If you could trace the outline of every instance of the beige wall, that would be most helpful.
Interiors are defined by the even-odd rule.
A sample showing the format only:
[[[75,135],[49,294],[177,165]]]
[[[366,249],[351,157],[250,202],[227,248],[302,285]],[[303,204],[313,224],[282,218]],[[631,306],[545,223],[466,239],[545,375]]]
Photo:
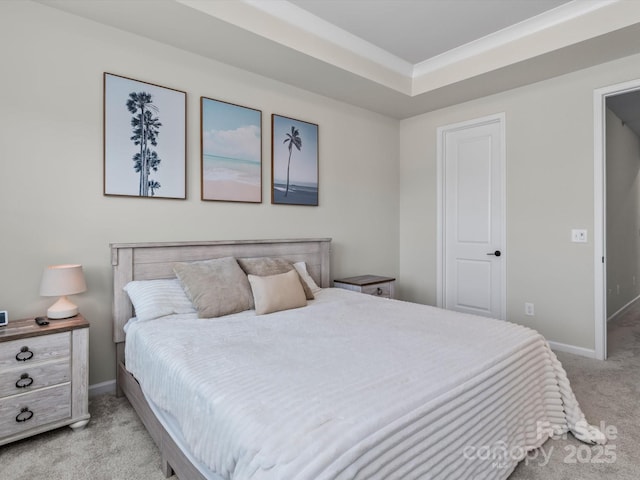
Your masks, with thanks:
[[[640,56],[634,56],[588,69],[401,121],[400,134],[400,274],[402,280],[400,295],[408,300],[436,304],[436,129],[440,126],[501,112],[506,113],[507,243],[505,250],[507,265],[507,319],[538,329],[550,340],[590,350],[594,350],[594,259],[593,240],[594,210],[593,89],[640,77]],[[571,228],[587,228],[589,236],[588,244],[570,243]],[[535,317],[524,316],[524,302],[535,303]]]
[[[607,109],[606,114],[606,170],[607,254],[607,317],[613,315],[640,294],[640,140],[636,134],[626,126],[622,122],[611,110]]]
[[[37,295],[43,266],[74,261],[84,265],[89,291],[73,297],[90,322],[90,384],[113,380],[115,369],[110,318],[112,293],[109,242],[119,242],[328,236],[334,238],[332,260],[334,277],[367,273],[398,275],[398,150],[399,122],[170,47],[29,2],[0,2],[0,43],[3,47],[0,98],[0,216],[2,220],[0,294],[0,305],[13,319],[42,314],[53,301]],[[188,197],[185,201],[102,196],[102,75],[104,71],[187,91]],[[200,201],[199,99],[202,95],[263,110],[263,203],[259,205]],[[270,206],[270,116],[272,112],[318,123],[320,140],[319,207]]]

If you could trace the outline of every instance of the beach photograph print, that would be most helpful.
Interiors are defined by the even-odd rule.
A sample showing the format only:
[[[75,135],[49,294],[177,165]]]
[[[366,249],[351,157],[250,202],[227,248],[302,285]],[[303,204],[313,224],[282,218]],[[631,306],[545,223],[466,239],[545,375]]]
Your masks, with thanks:
[[[272,204],[284,204],[318,206],[318,125],[278,115],[272,114]]]
[[[185,92],[104,72],[104,194],[140,197],[186,199],[186,96]]]
[[[202,200],[262,203],[262,156],[261,111],[217,100],[201,97],[201,147],[202,157],[201,164]]]

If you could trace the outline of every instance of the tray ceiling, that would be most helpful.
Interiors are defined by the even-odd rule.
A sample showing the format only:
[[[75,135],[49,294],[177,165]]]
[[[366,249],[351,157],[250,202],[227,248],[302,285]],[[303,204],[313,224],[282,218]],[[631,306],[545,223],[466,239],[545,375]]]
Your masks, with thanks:
[[[396,118],[404,118],[530,83],[640,52],[640,2],[628,0],[458,0],[289,0],[127,0],[125,13],[120,0],[35,0],[40,3],[232,65],[258,74]],[[139,22],[138,18],[153,18],[148,22]]]

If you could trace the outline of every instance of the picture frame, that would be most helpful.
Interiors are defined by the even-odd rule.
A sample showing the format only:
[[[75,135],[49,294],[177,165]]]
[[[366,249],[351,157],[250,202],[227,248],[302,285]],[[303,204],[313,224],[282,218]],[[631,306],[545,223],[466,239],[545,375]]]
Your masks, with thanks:
[[[315,124],[272,113],[272,128],[271,197],[271,204],[278,204],[318,206],[319,177],[319,126]]]
[[[110,73],[104,71],[103,122],[103,142],[104,172],[103,191],[105,196],[119,196],[176,199],[186,199],[186,92]]]
[[[262,203],[262,112],[256,109],[201,96],[201,201],[220,201],[254,203]]]

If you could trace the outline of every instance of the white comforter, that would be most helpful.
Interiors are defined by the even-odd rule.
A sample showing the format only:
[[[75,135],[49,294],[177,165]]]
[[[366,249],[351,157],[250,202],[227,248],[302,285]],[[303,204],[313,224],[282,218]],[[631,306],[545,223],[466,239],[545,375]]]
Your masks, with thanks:
[[[307,307],[257,317],[253,311],[215,319],[197,319],[192,316],[172,317],[130,324],[127,334],[126,363],[148,397],[175,417],[193,454],[222,477],[236,480],[283,479],[477,479],[506,478],[527,449],[538,447],[548,438],[550,425],[558,431],[571,429],[586,441],[601,441],[601,434],[586,424],[561,366],[543,338],[534,331],[510,323],[440,310],[432,307],[372,297],[338,289],[324,289]]]

